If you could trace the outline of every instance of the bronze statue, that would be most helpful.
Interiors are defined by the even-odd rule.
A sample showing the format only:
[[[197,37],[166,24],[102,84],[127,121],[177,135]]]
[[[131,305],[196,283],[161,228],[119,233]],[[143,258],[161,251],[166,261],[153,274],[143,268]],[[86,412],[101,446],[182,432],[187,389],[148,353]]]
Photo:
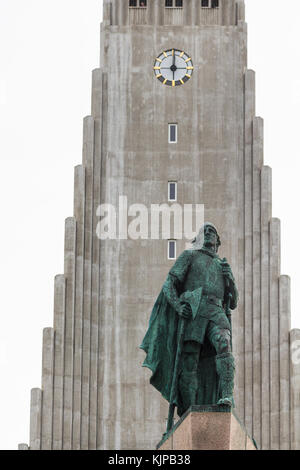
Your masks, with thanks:
[[[150,320],[149,327],[141,347],[147,354],[143,366],[150,368],[153,372],[150,382],[170,402],[170,410],[167,432],[172,428],[175,406],[180,417],[191,405],[213,405],[211,404],[234,406],[233,394],[235,365],[232,350],[230,310],[237,308],[238,294],[231,269],[225,258],[221,260],[217,253],[221,242],[214,224],[206,223],[201,229],[190,250],[185,250],[179,257],[170,271],[160,294],[154,306]]]

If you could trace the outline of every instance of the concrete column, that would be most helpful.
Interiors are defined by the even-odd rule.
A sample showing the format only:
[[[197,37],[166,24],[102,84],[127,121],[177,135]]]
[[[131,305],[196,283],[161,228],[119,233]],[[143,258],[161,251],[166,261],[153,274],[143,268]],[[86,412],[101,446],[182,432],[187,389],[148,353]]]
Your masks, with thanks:
[[[291,376],[291,380],[290,384],[291,390],[291,407],[290,405],[291,413],[291,450],[300,450],[300,329],[293,329],[290,334],[290,348],[291,368],[290,372]]]
[[[159,0],[153,0],[155,3],[155,24],[159,25],[163,25],[164,23],[164,10],[165,10],[164,6],[164,2],[162,2]]]
[[[279,361],[280,371],[280,450],[290,450],[290,364],[289,341],[289,337],[291,326],[290,290],[290,278],[287,276],[280,276],[279,281],[279,351],[280,357]]]
[[[99,117],[102,113],[102,73],[101,69],[94,69],[92,75],[92,101],[91,103],[92,115],[94,119],[99,118]]]
[[[150,2],[148,2],[147,9],[147,18],[146,23],[147,25],[151,25],[155,24],[155,3],[153,0]]]
[[[237,283],[239,294],[238,310],[234,312],[232,319],[233,321],[233,351],[235,358],[236,365],[235,388],[234,394],[237,414],[241,417],[242,422],[244,422],[245,410],[244,404],[245,402],[245,327],[244,323],[245,319],[244,314],[244,302],[245,298],[244,285],[244,268],[245,264],[244,253],[244,198],[241,193],[239,203],[241,220],[238,229],[237,227],[239,241],[238,262],[239,269],[237,272]],[[244,166],[242,161],[241,177],[241,181],[244,181]]]
[[[197,11],[200,6],[198,1],[196,0],[191,0],[190,3],[190,20],[189,24],[192,25],[196,25],[197,23]]]
[[[206,24],[206,19],[205,15],[206,11],[205,9],[201,8],[201,3],[199,2],[198,10],[197,23],[199,26],[205,24]],[[222,3],[221,10],[221,17],[222,17],[221,22],[222,24],[223,18],[223,10],[224,8]]]
[[[45,328],[43,331],[43,344],[42,367],[42,388],[43,392],[42,411],[42,439],[41,450],[52,450],[52,437],[53,415],[53,389],[54,367],[54,349],[55,333],[53,328]]]
[[[129,5],[127,1],[121,0],[114,0],[113,3],[113,23],[114,25],[123,26],[127,24],[126,21],[128,19],[128,15]]]
[[[238,135],[238,147],[240,150],[235,166],[235,170],[239,176],[236,182],[236,195],[237,199],[236,204],[238,208],[239,217],[239,223],[235,230],[237,239],[237,257],[236,264],[238,267],[235,274],[239,293],[239,299],[238,308],[233,317],[233,350],[236,360],[235,397],[236,409],[243,422],[245,413],[244,404],[245,395],[244,391],[245,387],[245,374],[244,359],[245,337],[244,314],[244,268],[245,264],[244,249],[244,208],[245,204],[244,195],[244,190],[240,190],[244,185],[245,174],[244,161],[244,144],[245,110],[245,95],[244,91],[245,85],[245,79],[244,74],[240,83],[239,96],[240,121]],[[199,11],[203,12],[200,6]]]
[[[112,23],[112,1],[108,0],[104,0],[103,9],[103,23],[106,25],[111,25]]]
[[[222,15],[223,16],[222,21],[222,25],[227,26],[236,24],[236,0],[223,0],[223,4]]]
[[[241,22],[240,21],[244,22],[245,20],[245,5],[244,0],[237,0],[237,6],[236,4],[237,10],[237,23]]]
[[[63,406],[64,384],[64,357],[65,313],[66,291],[66,285],[64,275],[59,275],[55,277],[54,296],[54,319],[55,341],[55,351],[54,374],[54,385],[53,408],[53,450],[62,450],[63,446]]]
[[[237,28],[239,39],[239,46],[241,61],[244,65],[245,68],[247,65],[248,58],[247,41],[247,36],[248,36],[247,32],[248,28],[247,27],[247,23],[241,21],[240,23],[239,21]],[[263,120],[260,118],[255,118],[258,119]]]
[[[270,223],[270,308],[270,410],[271,414],[270,419],[270,448],[274,450],[278,450],[280,446],[280,438],[279,440],[280,428],[279,418],[280,412],[280,398],[279,355],[279,286],[280,264],[280,220],[273,218]]]
[[[98,266],[105,261],[101,258],[101,251],[100,253],[101,242],[95,238],[95,245],[93,255],[93,299],[98,289],[98,302],[96,306],[96,297],[93,301],[92,320],[92,324],[98,324],[97,351],[97,362],[94,360],[91,365],[91,374],[97,363],[97,376],[98,387],[96,391],[97,397],[97,449],[104,449],[103,444],[106,437],[102,426],[104,411],[103,407],[102,380],[104,369],[104,359],[101,355],[104,344],[101,344],[101,327],[105,322],[104,316],[106,311],[101,311],[102,291],[100,286],[104,286],[103,282],[106,272],[96,268],[94,263],[98,261]],[[107,137],[108,131],[107,121],[102,119],[102,132],[95,131],[95,151],[97,155],[101,155],[102,161],[94,160],[98,167],[94,169],[95,179],[98,183],[97,195],[95,185],[95,201],[100,202],[100,191],[101,193],[101,198],[105,197],[105,189],[100,186],[101,180],[106,174]],[[103,117],[107,116],[108,110],[108,78],[106,73],[103,73],[102,84],[103,88],[102,93],[102,107]],[[94,346],[96,349],[96,338],[94,338]],[[92,327],[93,333],[97,329]],[[96,285],[97,280],[98,284]],[[93,345],[93,336],[92,343]]]
[[[124,26],[129,24],[129,3],[128,1],[120,0],[116,0],[114,1],[119,1],[119,3],[117,6],[119,14],[119,23],[117,24]]]
[[[85,168],[86,187],[85,194],[85,227],[84,260],[84,274],[83,297],[83,328],[82,351],[82,402],[81,443],[81,449],[86,451],[89,447],[89,420],[90,398],[89,394],[90,388],[90,378],[91,322],[91,294],[92,272],[93,229],[93,213],[94,209],[93,202],[93,193],[94,145],[94,119],[90,116],[84,119],[83,136],[83,161]]]
[[[118,7],[119,0],[113,0],[111,6],[111,25],[114,26],[119,24],[119,22],[118,11],[119,11],[117,7]]]
[[[103,21],[100,25],[100,65],[99,63],[100,68],[104,68],[106,65],[107,59],[108,59],[106,54],[107,48],[107,41],[110,34],[110,30],[111,28],[107,26],[106,26]]]
[[[198,11],[201,5],[200,4],[198,1],[199,0],[192,0],[191,3],[191,17],[192,15],[191,21],[191,25],[198,25],[199,17],[199,11]]]
[[[76,221],[74,217],[66,219],[65,230],[65,276],[67,284],[66,285],[66,312],[65,325],[64,368],[64,392],[63,445],[63,450],[68,450],[72,449],[72,420],[73,398],[73,355],[74,333],[74,304],[75,282],[75,262],[76,240]]]
[[[103,98],[102,79],[102,75],[100,75],[98,81],[97,94],[95,95],[98,105],[98,109],[94,125],[94,155],[99,156],[94,159],[93,184],[93,198],[94,204],[92,214],[92,266],[91,289],[91,333],[90,364],[90,402],[89,435],[89,449],[97,449],[97,436],[99,433],[97,428],[98,412],[98,382],[99,352],[98,348],[99,342],[99,333],[100,329],[99,320],[100,272],[99,268],[100,264],[100,241],[96,234],[96,229],[99,219],[97,216],[97,209],[101,199],[100,194],[102,143],[103,124],[102,117]]]
[[[262,382],[261,396],[262,398],[262,438],[261,443],[262,449],[269,449],[270,443],[270,354],[270,325],[269,308],[270,304],[269,299],[269,266],[270,256],[269,243],[269,223],[271,218],[272,208],[272,172],[270,167],[264,166],[261,172],[261,288],[262,292],[261,301],[261,348],[262,360],[261,364]]]
[[[30,417],[30,450],[41,450],[41,427],[42,405],[42,390],[37,388],[31,390],[31,394]]]
[[[75,296],[74,329],[74,366],[73,371],[74,375],[73,390],[73,431],[72,450],[80,450],[81,442],[81,419],[82,379],[82,346],[83,324],[83,293],[84,271],[84,242],[85,206],[85,169],[80,165],[75,167],[74,188],[74,214],[76,221],[76,257]]]
[[[186,25],[191,25],[193,20],[193,19],[192,0],[185,0],[187,1],[183,2],[183,24]]]
[[[253,337],[253,404],[253,422],[252,433],[259,447],[261,446],[261,388],[262,384],[261,373],[261,170],[263,163],[263,119],[256,117],[253,122],[253,174],[252,178],[253,182],[253,205],[252,209],[253,229],[253,249],[252,253],[253,257],[252,265],[253,287],[253,318],[252,323]],[[251,432],[250,428],[247,432]]]
[[[237,25],[237,7],[236,0],[231,0],[229,3],[229,21],[230,21],[229,25]]]
[[[245,74],[245,100],[244,107],[245,111],[244,128],[244,210],[245,217],[244,224],[244,236],[245,244],[244,249],[245,263],[244,286],[245,299],[244,302],[244,318],[245,340],[244,346],[245,356],[244,370],[245,384],[244,409],[245,410],[244,421],[246,428],[252,430],[253,406],[253,385],[252,381],[253,369],[252,355],[253,351],[252,324],[253,313],[252,298],[253,283],[252,274],[252,263],[253,255],[252,236],[253,232],[252,207],[253,202],[252,197],[252,184],[253,136],[253,121],[255,114],[255,73],[248,69]]]
[[[83,148],[82,152],[83,158],[83,166],[87,169],[93,169],[94,157],[94,118],[91,116],[86,116],[83,122]]]

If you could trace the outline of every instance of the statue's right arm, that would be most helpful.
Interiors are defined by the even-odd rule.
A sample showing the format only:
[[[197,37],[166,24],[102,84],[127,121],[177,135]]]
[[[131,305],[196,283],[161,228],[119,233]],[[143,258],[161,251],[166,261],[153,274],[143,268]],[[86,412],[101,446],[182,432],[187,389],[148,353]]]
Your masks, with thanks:
[[[179,297],[179,293],[181,293],[181,288],[189,268],[192,259],[193,253],[189,250],[185,250],[178,258],[174,265],[171,269],[164,284],[163,289],[164,294],[166,297],[168,302],[175,310],[179,315],[188,318],[190,311],[185,304],[180,301]]]
[[[169,274],[163,286],[163,292],[167,299],[169,304],[179,313],[181,310],[182,305],[181,304],[178,294],[177,288],[178,284],[178,280],[171,274]]]

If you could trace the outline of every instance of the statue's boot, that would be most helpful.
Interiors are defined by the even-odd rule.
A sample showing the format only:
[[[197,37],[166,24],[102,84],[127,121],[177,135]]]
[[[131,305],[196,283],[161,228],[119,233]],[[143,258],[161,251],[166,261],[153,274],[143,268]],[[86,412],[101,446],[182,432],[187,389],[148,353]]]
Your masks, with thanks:
[[[197,371],[182,371],[179,380],[179,386],[180,392],[184,406],[185,410],[186,410],[191,406],[196,404],[198,388],[198,380]]]
[[[230,353],[225,353],[216,356],[216,368],[220,381],[221,394],[221,398],[218,402],[218,405],[223,405],[234,406],[233,392],[234,388],[234,384],[235,364],[233,355]]]

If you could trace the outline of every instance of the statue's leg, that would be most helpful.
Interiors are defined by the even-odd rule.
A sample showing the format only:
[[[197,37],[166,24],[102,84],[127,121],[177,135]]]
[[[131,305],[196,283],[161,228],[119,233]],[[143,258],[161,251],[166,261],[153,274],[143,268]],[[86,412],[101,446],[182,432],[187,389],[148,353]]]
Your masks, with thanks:
[[[184,343],[182,362],[182,370],[179,379],[179,388],[181,396],[185,411],[191,406],[196,404],[197,399],[198,385],[198,378],[197,374],[198,370],[198,365],[201,345],[196,342],[192,341],[188,341]]]
[[[210,324],[208,334],[209,340],[216,350],[217,354],[216,359],[216,370],[220,380],[221,398],[218,402],[219,405],[227,405],[234,406],[233,392],[234,388],[234,383],[235,365],[234,358],[231,352],[230,339],[230,330],[221,328],[214,324]]]

